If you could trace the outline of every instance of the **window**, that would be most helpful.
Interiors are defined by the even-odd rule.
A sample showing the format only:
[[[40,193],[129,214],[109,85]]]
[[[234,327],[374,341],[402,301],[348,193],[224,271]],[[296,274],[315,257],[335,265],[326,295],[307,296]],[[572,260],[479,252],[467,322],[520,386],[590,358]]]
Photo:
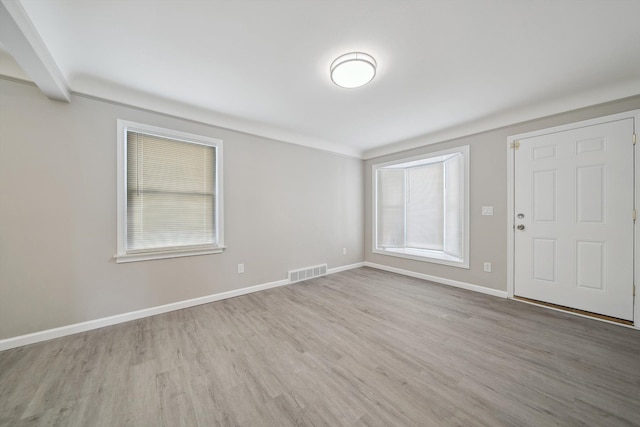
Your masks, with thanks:
[[[222,141],[215,139],[119,120],[118,125],[118,247],[117,262],[125,262],[223,252],[222,185]]]
[[[468,191],[469,147],[465,146],[420,156],[373,165],[374,233],[374,253],[389,255],[468,268],[468,223]]]

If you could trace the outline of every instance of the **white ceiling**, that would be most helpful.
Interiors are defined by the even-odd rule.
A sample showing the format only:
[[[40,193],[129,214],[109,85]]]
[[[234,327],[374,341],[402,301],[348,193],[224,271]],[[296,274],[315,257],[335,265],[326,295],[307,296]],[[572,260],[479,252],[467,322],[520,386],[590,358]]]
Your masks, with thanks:
[[[412,146],[410,139],[422,135],[421,144],[467,134],[640,93],[640,0],[362,0],[175,0],[49,0],[22,0],[23,7],[72,91],[128,103],[252,133],[366,158]],[[342,89],[332,84],[328,72],[332,59],[351,50],[373,54],[379,66],[377,75],[371,84],[358,89]],[[0,74],[21,78],[9,56],[0,52]]]

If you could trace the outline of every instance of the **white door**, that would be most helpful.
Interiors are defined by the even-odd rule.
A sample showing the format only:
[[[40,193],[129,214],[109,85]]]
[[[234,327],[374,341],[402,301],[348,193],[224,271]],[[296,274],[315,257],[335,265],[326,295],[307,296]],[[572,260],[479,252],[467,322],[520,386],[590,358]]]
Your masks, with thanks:
[[[515,151],[514,295],[633,321],[634,239],[634,172],[633,119],[629,118],[519,140],[520,147]]]

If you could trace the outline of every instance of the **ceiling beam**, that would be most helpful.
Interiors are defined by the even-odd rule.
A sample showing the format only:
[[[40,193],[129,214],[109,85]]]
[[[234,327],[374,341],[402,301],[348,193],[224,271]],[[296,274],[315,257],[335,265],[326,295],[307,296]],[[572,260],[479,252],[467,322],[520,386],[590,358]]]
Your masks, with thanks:
[[[0,41],[6,48],[15,60],[48,98],[59,101],[70,102],[70,94],[67,82],[19,0],[0,0]]]

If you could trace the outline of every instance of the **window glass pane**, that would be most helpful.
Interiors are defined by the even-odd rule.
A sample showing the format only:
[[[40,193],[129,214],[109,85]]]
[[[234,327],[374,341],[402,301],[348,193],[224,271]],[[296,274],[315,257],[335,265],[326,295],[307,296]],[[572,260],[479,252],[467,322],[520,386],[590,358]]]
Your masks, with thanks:
[[[444,193],[443,162],[417,167],[413,167],[407,170],[408,187],[406,197],[406,246],[412,248],[435,250],[444,250]]]
[[[458,154],[445,162],[446,195],[445,200],[445,239],[444,252],[457,257],[462,257],[463,253],[464,229],[464,160],[462,154]]]
[[[377,241],[378,247],[404,247],[404,212],[405,174],[404,169],[379,169],[377,173],[378,184],[377,207]]]
[[[215,229],[215,147],[168,139],[135,132],[127,132],[127,251],[134,251],[202,245],[212,245],[216,243]]]

